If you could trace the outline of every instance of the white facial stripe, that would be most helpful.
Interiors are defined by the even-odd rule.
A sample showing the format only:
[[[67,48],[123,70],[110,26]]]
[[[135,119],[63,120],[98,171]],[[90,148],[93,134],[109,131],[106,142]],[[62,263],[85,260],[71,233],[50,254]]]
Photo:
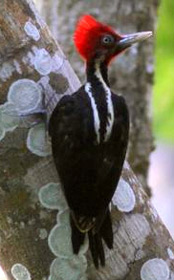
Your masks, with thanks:
[[[97,108],[97,104],[96,106],[95,100],[92,95],[91,89],[91,85],[88,81],[85,86],[85,90],[89,97],[91,102],[92,112],[93,110],[94,123],[94,127],[96,134],[97,143],[100,143],[100,131],[99,133],[100,127],[100,123],[99,114]]]
[[[109,138],[111,134],[114,121],[114,110],[113,106],[111,93],[110,89],[107,85],[103,79],[103,78],[100,71],[99,64],[98,62],[96,65],[96,70],[95,74],[96,76],[102,84],[106,94],[106,98],[107,108],[108,113],[107,120],[106,132],[104,138],[105,143]]]

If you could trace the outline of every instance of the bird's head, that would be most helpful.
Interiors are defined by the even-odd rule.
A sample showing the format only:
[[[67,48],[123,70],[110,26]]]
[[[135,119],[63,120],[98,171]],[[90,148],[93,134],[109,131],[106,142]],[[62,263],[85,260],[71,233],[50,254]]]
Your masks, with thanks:
[[[85,15],[78,21],[76,29],[74,33],[74,39],[75,45],[78,51],[83,58],[87,61],[89,61],[93,59],[97,59],[106,63],[107,64],[115,57],[123,51],[130,47],[135,43],[142,41],[152,36],[152,31],[133,33],[135,34],[123,35],[119,34],[111,27],[97,21],[93,17],[89,15]]]

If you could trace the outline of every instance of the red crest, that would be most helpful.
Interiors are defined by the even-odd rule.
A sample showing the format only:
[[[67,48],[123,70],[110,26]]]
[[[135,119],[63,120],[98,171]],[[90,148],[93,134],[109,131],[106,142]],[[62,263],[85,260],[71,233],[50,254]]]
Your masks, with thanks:
[[[77,24],[76,29],[74,33],[74,42],[77,49],[81,56],[87,60],[91,57],[94,51],[98,46],[97,45],[99,37],[107,33],[111,34],[115,36],[117,35],[116,33],[111,27],[97,21],[92,16],[88,15],[83,15],[85,16],[81,17]]]

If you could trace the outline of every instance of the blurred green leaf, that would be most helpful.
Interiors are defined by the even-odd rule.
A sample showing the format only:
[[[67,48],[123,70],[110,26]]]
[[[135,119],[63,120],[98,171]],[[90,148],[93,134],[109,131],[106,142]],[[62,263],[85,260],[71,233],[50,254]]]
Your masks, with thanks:
[[[156,59],[155,72],[154,98],[153,100],[154,110],[154,131],[157,137],[158,138],[169,141],[174,141],[174,0],[162,0],[161,5],[159,11],[158,26],[157,30],[156,47],[156,51],[155,55]]]

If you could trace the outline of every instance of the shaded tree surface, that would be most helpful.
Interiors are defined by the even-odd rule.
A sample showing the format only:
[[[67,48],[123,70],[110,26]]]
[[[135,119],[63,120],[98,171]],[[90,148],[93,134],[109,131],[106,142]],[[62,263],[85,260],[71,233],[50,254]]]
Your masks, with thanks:
[[[46,109],[48,119],[57,102],[63,94],[71,94],[81,85],[68,61],[52,36],[47,26],[36,10],[32,1],[18,0],[5,0],[0,7],[0,32],[1,37],[0,52],[0,201],[0,260],[9,280],[46,280],[115,280],[119,279],[130,280],[147,280],[152,279],[159,280],[163,279],[170,280],[174,279],[174,243],[149,201],[140,184],[127,163],[125,163],[123,173],[112,202],[112,214],[114,234],[114,249],[110,251],[105,248],[106,258],[106,267],[96,270],[87,251],[88,245],[86,241],[78,256],[72,254],[68,208],[61,189],[59,180],[53,164],[49,143],[46,132],[44,109]]]
[[[148,193],[147,178],[149,163],[149,158],[150,154],[153,149],[152,122],[152,111],[151,104],[153,79],[154,63],[153,59],[154,39],[150,39],[144,44],[140,44],[131,49],[121,56],[111,65],[110,74],[110,79],[111,85],[115,92],[124,95],[128,103],[131,117],[131,129],[129,146],[128,161]],[[85,13],[89,13],[93,15],[99,20],[109,24],[114,27],[120,32],[124,34],[150,30],[154,31],[157,17],[157,8],[159,4],[158,0],[149,1],[131,0],[112,0],[108,2],[104,1],[87,1],[71,0],[61,1],[57,0],[53,1],[35,0],[38,5],[41,12],[52,31],[55,37],[60,43],[64,51],[68,56],[79,78],[84,82],[84,67],[83,62],[76,53],[73,43],[72,36],[76,22],[80,16]]]

